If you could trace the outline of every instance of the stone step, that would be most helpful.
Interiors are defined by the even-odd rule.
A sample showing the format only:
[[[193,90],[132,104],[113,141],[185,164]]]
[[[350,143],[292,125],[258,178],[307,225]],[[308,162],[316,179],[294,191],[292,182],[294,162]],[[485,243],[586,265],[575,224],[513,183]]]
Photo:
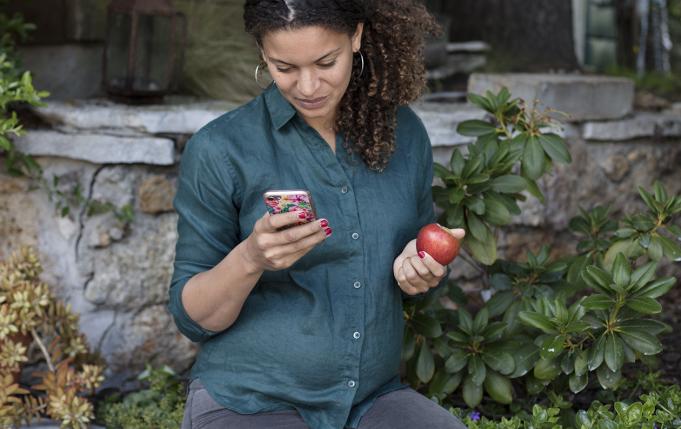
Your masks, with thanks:
[[[572,121],[620,119],[631,112],[633,108],[634,92],[634,84],[632,80],[624,78],[571,74],[491,74],[475,73],[470,76],[468,83],[468,93],[484,94],[488,89],[496,94],[503,86],[508,88],[513,97],[518,97],[524,99],[530,107],[535,99],[541,103],[540,110],[548,107],[569,114],[568,119],[559,114],[554,115],[557,119]]]
[[[134,106],[114,103],[106,100],[84,100],[73,102],[50,101],[47,105],[36,109],[36,113],[55,127],[63,127],[83,130],[108,129],[115,130],[122,129],[151,134],[169,133],[176,134],[193,134],[204,125],[237,105],[231,103],[216,101],[192,102],[182,98],[175,98],[169,97],[169,102],[160,105],[142,106]]]
[[[36,156],[51,156],[82,160],[100,164],[128,164],[139,163],[155,165],[172,165],[175,161],[175,151],[173,139],[150,137],[126,137],[86,133],[70,134],[48,130],[30,130],[23,136],[15,139],[15,145],[19,151]]]
[[[623,141],[641,138],[646,138],[653,137],[659,139],[681,137],[681,114],[673,113],[667,113],[663,114],[655,113],[639,113],[630,118],[616,121],[600,122],[588,122],[583,125],[583,136],[585,140],[594,141]]]

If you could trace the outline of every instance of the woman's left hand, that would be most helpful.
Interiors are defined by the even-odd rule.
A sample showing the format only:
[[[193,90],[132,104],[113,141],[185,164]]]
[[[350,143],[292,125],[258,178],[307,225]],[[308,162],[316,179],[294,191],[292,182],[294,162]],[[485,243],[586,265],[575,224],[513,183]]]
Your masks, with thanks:
[[[395,260],[393,266],[393,273],[399,287],[408,295],[414,295],[427,292],[429,289],[437,286],[447,273],[447,268],[439,263],[428,254],[424,252],[420,255],[416,248],[416,238],[407,244],[402,252]],[[454,230],[463,238],[463,230]]]

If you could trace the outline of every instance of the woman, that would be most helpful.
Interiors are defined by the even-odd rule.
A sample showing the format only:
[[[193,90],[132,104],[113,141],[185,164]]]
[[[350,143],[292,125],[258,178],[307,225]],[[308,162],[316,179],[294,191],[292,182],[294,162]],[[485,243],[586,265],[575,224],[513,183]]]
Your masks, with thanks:
[[[417,254],[414,239],[420,227],[434,220],[431,191],[433,153],[423,125],[405,104],[416,99],[425,82],[420,55],[425,32],[435,29],[430,16],[416,0],[382,0],[370,7],[362,0],[246,0],[244,15],[246,30],[255,37],[264,63],[256,68],[256,81],[266,66],[274,81],[257,99],[209,123],[192,137],[183,154],[175,204],[179,216],[176,252],[169,307],[181,332],[201,346],[192,374],[183,428],[448,428],[463,427],[449,412],[399,382],[399,367],[403,328],[402,297],[424,293],[444,282],[448,270],[427,254]],[[261,195],[269,189],[309,189],[320,220],[281,230],[299,221],[295,212],[268,215]]]

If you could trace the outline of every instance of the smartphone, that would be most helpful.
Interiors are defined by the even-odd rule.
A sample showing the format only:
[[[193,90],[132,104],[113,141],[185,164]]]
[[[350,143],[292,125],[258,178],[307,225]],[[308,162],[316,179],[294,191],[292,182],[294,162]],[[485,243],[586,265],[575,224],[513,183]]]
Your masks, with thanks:
[[[264,201],[270,214],[275,214],[295,211],[305,213],[305,218],[295,224],[300,225],[316,220],[316,213],[310,192],[306,190],[268,190],[263,195]],[[295,225],[291,225],[280,229],[285,229]]]

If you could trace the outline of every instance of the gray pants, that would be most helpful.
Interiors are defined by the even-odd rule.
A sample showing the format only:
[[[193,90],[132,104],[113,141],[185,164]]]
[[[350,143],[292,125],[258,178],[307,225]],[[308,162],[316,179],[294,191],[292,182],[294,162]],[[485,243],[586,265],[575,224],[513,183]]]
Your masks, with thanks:
[[[411,388],[407,388],[388,393],[377,398],[371,409],[362,417],[358,429],[466,429],[463,424],[446,410]],[[190,386],[182,425],[183,429],[309,429],[296,410],[290,410],[244,415],[226,409],[214,401],[199,381],[195,380]]]

